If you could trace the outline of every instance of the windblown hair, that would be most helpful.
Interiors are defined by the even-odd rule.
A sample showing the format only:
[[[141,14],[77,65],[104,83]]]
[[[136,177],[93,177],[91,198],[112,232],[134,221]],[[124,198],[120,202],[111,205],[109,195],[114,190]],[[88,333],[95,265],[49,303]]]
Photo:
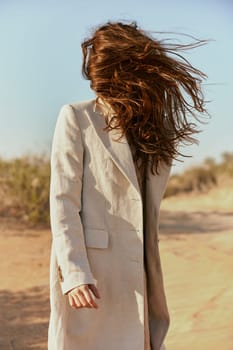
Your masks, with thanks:
[[[92,37],[82,42],[83,59],[82,72],[84,77],[91,81],[91,87],[99,97],[109,105],[113,111],[110,118],[106,114],[106,131],[117,128],[121,130],[121,136],[125,135],[135,151],[133,155],[139,168],[143,168],[151,160],[151,171],[158,173],[159,165],[162,160],[168,165],[181,154],[178,149],[179,143],[192,143],[197,141],[192,135],[198,132],[195,122],[188,122],[188,116],[195,120],[199,120],[197,115],[206,111],[204,98],[201,88],[201,81],[207,77],[204,73],[194,67],[182,56],[177,51],[203,45],[204,41],[196,41],[190,45],[174,44],[165,45],[164,41],[156,40],[143,31],[139,29],[135,23],[130,24],[116,23],[107,23],[96,30]]]

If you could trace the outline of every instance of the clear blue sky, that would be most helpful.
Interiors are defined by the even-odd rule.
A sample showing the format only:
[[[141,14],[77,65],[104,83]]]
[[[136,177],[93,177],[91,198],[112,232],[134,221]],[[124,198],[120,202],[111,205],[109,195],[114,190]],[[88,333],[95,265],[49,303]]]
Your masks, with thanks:
[[[130,0],[107,1],[107,0],[90,1],[72,0],[20,0],[0,0],[0,120],[1,124],[0,135],[0,156],[4,158],[19,156],[26,153],[33,153],[50,152],[52,137],[57,116],[62,104],[94,98],[94,94],[89,87],[89,82],[82,79],[81,72],[81,54],[80,43],[88,34],[91,28],[109,20],[136,20],[139,26],[147,30],[187,33],[203,39],[214,39],[206,46],[198,48],[188,54],[188,58],[193,64],[205,72],[209,77],[204,88],[207,99],[211,101],[208,108],[212,117],[208,125],[202,126],[203,133],[199,135],[200,145],[188,148],[185,152],[193,155],[192,159],[185,160],[185,164],[177,164],[175,170],[181,170],[191,164],[197,163],[207,156],[218,158],[223,151],[233,151],[233,118],[232,111],[233,89],[233,4],[231,0],[165,0],[161,1],[151,0],[138,1]]]

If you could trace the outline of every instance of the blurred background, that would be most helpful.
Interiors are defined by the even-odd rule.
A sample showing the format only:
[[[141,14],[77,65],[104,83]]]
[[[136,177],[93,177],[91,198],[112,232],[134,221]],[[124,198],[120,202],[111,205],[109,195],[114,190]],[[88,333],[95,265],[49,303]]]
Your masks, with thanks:
[[[232,270],[233,234],[232,226],[233,198],[232,182],[233,164],[232,130],[233,126],[232,110],[233,72],[232,64],[233,50],[233,4],[231,0],[161,1],[146,0],[141,2],[127,0],[114,2],[103,0],[96,1],[64,0],[0,0],[0,7],[0,229],[2,262],[0,269],[2,280],[0,295],[0,317],[3,321],[0,336],[0,349],[46,349],[47,326],[49,313],[48,290],[48,270],[51,235],[49,229],[49,204],[48,199],[50,168],[49,162],[53,132],[59,111],[63,104],[86,100],[95,97],[87,82],[81,76],[82,57],[80,44],[97,26],[108,21],[136,21],[139,27],[152,32],[155,37],[191,42],[182,33],[209,40],[208,44],[185,53],[185,57],[196,67],[206,73],[208,77],[203,86],[210,118],[200,125],[202,132],[198,135],[199,145],[187,146],[183,152],[192,157],[174,162],[172,173],[161,209],[161,235],[160,246],[166,287],[171,314],[171,325],[167,339],[167,349],[218,350],[223,343],[225,350],[233,350]]]

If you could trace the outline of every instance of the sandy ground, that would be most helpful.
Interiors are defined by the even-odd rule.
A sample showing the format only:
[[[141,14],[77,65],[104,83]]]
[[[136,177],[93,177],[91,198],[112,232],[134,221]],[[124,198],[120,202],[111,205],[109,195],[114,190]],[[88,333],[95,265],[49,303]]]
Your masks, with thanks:
[[[165,285],[171,318],[171,324],[166,340],[167,350],[233,350],[233,344],[233,215],[233,207],[230,202],[232,197],[226,191],[227,196],[223,196],[228,202],[223,200],[217,204],[215,200],[216,193],[199,197],[193,196],[164,200],[162,204],[160,232],[160,248]],[[50,231],[46,229],[30,229],[14,222],[4,221],[0,221],[0,235],[1,239],[0,252],[1,259],[0,270],[0,350],[46,350],[49,309],[49,298],[48,281],[49,277]]]

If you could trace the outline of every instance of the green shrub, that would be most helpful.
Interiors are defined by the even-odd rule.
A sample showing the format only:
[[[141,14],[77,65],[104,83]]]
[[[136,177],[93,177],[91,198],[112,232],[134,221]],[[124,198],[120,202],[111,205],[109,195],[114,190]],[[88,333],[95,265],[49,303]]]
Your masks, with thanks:
[[[17,158],[10,161],[0,161],[0,172],[2,181],[7,189],[5,192],[6,195],[11,197],[11,208],[8,208],[9,214],[12,215],[12,207],[14,208],[13,213],[15,217],[21,218],[32,223],[49,223],[49,194],[50,172],[50,164],[49,160],[42,156],[35,156],[31,157],[27,157]],[[3,213],[7,216],[6,209]]]
[[[232,178],[233,172],[233,153],[228,153],[226,152],[222,154],[221,161],[217,164],[213,158],[206,158],[203,163],[198,166],[190,168],[185,171],[180,175],[174,175],[170,177],[168,185],[165,193],[165,197],[173,196],[179,193],[198,192],[203,192],[208,190],[218,184],[218,178],[223,175],[228,178]]]

